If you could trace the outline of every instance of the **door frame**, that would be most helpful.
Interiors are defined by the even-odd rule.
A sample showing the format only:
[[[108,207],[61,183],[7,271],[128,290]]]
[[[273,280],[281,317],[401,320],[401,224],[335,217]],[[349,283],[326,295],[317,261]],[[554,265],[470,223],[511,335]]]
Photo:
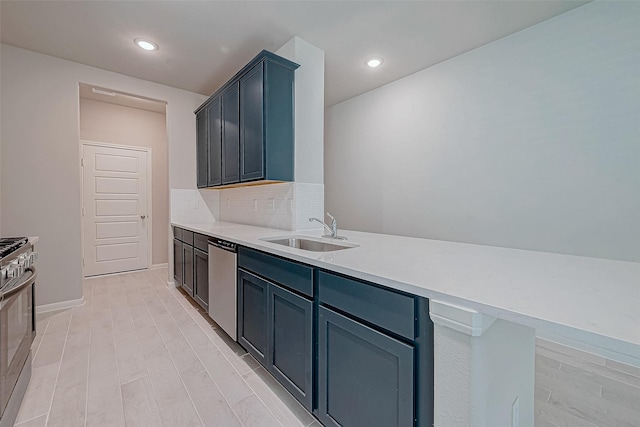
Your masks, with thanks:
[[[84,194],[84,173],[83,169],[84,149],[85,146],[91,146],[121,149],[146,152],[147,156],[146,168],[147,172],[147,205],[146,209],[147,215],[147,219],[150,219],[150,226],[147,227],[147,270],[151,269],[152,265],[152,253],[153,249],[152,242],[152,229],[154,216],[152,210],[152,166],[151,155],[152,149],[149,147],[141,147],[116,144],[86,140],[80,140],[80,165],[81,185],[80,189],[81,195],[81,240],[82,262],[82,268],[83,278],[86,278],[84,259],[85,254],[84,235],[84,209],[85,205]]]

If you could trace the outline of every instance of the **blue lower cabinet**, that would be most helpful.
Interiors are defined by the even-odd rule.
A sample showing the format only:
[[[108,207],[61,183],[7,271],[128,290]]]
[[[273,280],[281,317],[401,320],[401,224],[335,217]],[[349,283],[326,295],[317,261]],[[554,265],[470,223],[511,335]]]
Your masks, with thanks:
[[[318,312],[318,406],[316,415],[325,426],[363,427],[382,426],[386,427],[414,425],[414,347],[373,329],[320,305]]]
[[[238,270],[238,340],[240,344],[264,366],[267,366],[267,302],[269,286],[268,282],[254,275],[242,270]]]
[[[174,243],[174,279],[176,286],[182,286],[183,278],[183,262],[182,255],[183,257],[182,248],[183,243],[178,239],[174,237],[173,245]]]
[[[208,303],[208,253],[207,236],[184,229],[178,227],[174,227],[173,253],[174,255],[173,265],[174,269],[174,278],[176,286],[181,288],[203,308],[207,311]]]
[[[194,283],[194,271],[193,267],[194,257],[194,251],[193,246],[188,245],[183,243],[182,248],[183,275],[183,280],[181,284],[183,290],[185,290],[189,295],[189,296],[193,297]]]
[[[193,299],[208,313],[209,296],[208,295],[209,291],[208,274],[208,253],[200,249],[194,247],[193,252],[193,275],[194,273],[193,282]]]
[[[308,410],[312,411],[312,402],[313,386],[312,377],[313,369],[312,365],[313,313],[313,302],[274,284],[270,284],[268,310],[269,315],[268,328],[269,346],[268,369],[294,397],[304,405]]]
[[[317,417],[324,426],[363,427],[428,427],[433,425],[433,324],[429,318],[428,300],[355,278],[327,271],[244,247],[238,248],[238,341],[251,354],[302,404]]]
[[[254,357],[299,401],[310,411],[312,410],[313,386],[313,358],[312,354],[313,332],[313,302],[309,299],[292,292],[243,269],[238,269],[238,342]]]

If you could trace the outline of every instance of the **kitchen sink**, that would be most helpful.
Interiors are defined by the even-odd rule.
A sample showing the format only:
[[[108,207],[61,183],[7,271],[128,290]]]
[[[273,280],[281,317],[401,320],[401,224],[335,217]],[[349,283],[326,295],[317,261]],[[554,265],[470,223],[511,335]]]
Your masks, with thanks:
[[[279,237],[263,238],[259,240],[299,249],[316,252],[329,252],[347,249],[360,246],[356,244],[348,243],[342,241],[338,242],[326,239],[318,239],[306,236],[283,236]]]

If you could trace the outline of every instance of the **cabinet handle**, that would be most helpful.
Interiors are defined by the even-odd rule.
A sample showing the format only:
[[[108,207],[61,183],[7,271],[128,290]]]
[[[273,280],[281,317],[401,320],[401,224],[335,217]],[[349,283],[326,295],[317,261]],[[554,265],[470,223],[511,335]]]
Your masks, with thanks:
[[[146,215],[141,215],[140,217],[141,219],[145,219],[146,217]]]

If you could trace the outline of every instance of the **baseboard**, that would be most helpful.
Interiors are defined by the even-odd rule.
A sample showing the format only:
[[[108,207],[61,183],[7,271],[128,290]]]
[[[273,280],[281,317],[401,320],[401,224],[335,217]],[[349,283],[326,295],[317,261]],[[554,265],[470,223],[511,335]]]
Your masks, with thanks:
[[[59,302],[48,304],[40,305],[36,306],[36,312],[37,314],[66,309],[81,306],[84,304],[84,297],[78,299]]]
[[[172,288],[177,288],[176,284],[174,280],[170,280],[168,281],[167,282],[167,287]]]
[[[168,263],[161,263],[159,264],[152,264],[150,270],[162,269],[163,268],[168,268]]]

